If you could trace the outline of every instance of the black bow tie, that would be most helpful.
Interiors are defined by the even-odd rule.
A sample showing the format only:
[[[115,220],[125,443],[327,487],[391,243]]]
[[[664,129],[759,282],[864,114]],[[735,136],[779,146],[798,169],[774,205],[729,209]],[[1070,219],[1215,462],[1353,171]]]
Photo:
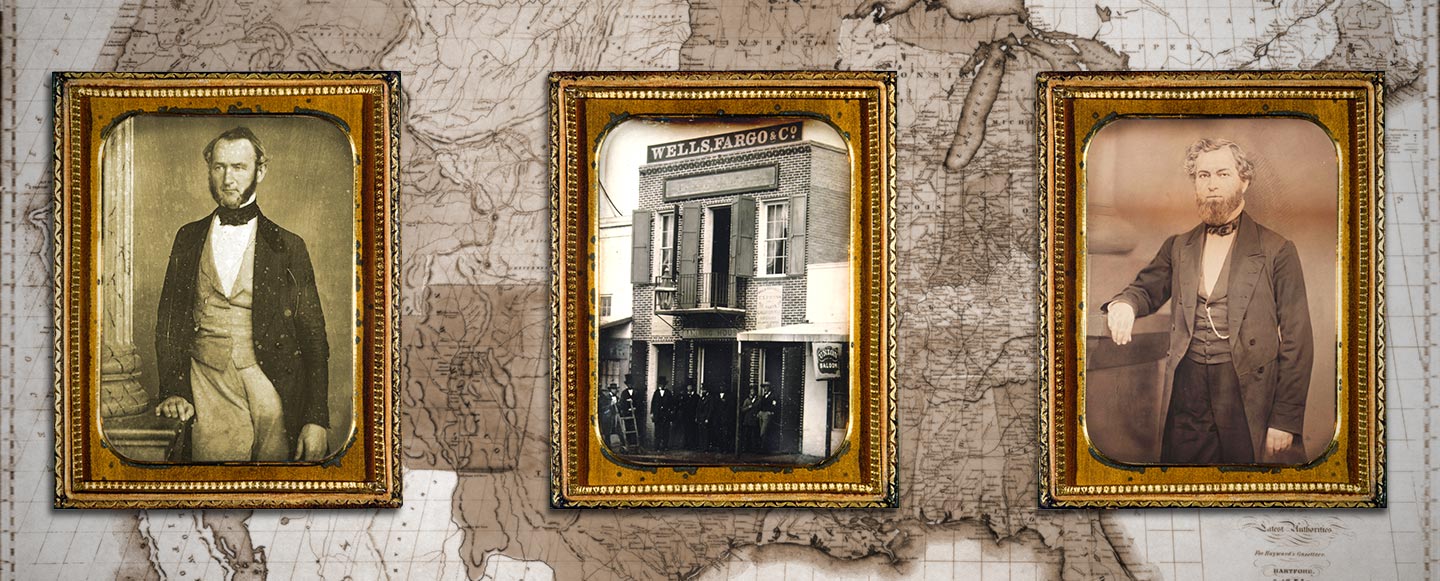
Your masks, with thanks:
[[[1239,215],[1234,220],[1220,225],[1206,225],[1206,233],[1221,236],[1227,236],[1233,233],[1238,228],[1239,220]]]
[[[224,206],[217,207],[216,212],[222,225],[235,226],[242,225],[258,216],[260,211],[257,203],[253,203],[234,209],[223,207]]]

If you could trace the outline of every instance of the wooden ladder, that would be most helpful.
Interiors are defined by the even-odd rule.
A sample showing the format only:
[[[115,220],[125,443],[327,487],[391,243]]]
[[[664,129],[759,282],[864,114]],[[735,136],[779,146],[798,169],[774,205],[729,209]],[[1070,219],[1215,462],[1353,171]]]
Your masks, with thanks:
[[[639,438],[637,421],[632,410],[620,415],[620,421],[622,440],[622,444],[626,449],[631,450],[639,447],[640,443]]]

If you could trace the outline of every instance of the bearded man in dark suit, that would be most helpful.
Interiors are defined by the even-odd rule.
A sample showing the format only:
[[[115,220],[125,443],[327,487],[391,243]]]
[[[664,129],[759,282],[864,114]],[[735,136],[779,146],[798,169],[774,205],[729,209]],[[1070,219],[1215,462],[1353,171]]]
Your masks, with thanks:
[[[1221,139],[1200,139],[1187,150],[1186,169],[1194,183],[1201,224],[1188,231],[1168,237],[1153,260],[1141,270],[1132,283],[1103,307],[1113,341],[1120,346],[1129,343],[1135,317],[1145,317],[1171,302],[1171,339],[1161,398],[1164,420],[1160,462],[1168,464],[1299,464],[1306,460],[1300,437],[1311,378],[1314,349],[1307,294],[1295,244],[1257,222],[1244,211],[1244,195],[1253,176],[1253,166],[1237,143]]]
[[[204,150],[211,195],[218,207],[210,214],[179,229],[172,247],[158,309],[156,339],[161,400],[155,413],[185,421],[194,418],[190,440],[191,461],[318,461],[327,453],[328,409],[328,342],[313,269],[304,240],[261,214],[255,191],[265,176],[268,162],[262,143],[249,128],[238,127],[218,135]]]

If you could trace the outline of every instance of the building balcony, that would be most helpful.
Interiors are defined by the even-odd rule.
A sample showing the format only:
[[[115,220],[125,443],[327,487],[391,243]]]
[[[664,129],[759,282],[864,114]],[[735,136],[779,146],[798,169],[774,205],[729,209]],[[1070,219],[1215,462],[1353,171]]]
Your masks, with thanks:
[[[740,278],[720,273],[700,273],[696,274],[657,278],[655,290],[655,314],[666,315],[717,314],[745,314],[745,309],[740,306]]]

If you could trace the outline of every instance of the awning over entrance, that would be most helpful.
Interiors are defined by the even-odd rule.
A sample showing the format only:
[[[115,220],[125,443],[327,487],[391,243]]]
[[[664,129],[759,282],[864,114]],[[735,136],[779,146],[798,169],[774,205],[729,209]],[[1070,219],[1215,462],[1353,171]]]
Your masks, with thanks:
[[[617,319],[606,322],[601,322],[599,328],[603,331],[631,323],[633,317],[626,317]]]
[[[849,340],[849,329],[839,324],[803,323],[742,332],[737,335],[738,340],[742,342],[844,342]]]

